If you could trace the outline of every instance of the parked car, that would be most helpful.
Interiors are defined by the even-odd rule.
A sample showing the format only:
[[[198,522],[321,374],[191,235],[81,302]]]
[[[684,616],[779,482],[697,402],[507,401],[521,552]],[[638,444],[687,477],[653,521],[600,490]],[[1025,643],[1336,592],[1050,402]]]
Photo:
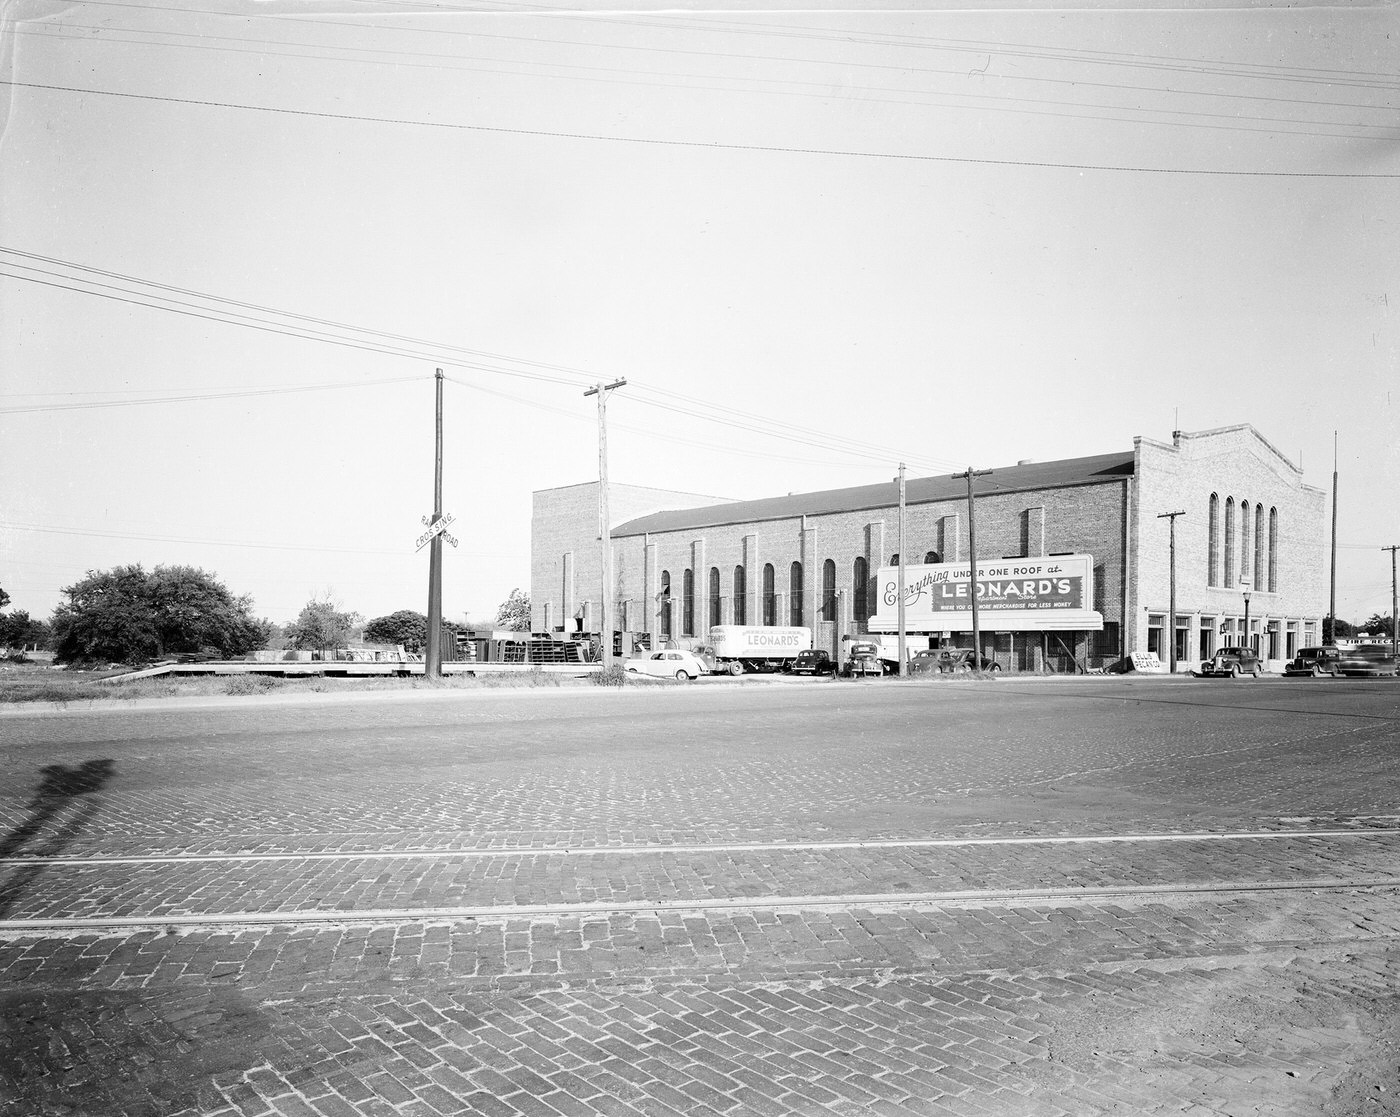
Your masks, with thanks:
[[[919,674],[931,674],[939,672],[942,652],[935,649],[920,649],[911,657],[909,665],[909,672],[911,676]]]
[[[829,653],[821,649],[810,649],[799,652],[789,668],[791,674],[798,675],[809,675],[830,674],[835,670],[835,665]]]
[[[1284,674],[1291,677],[1303,676],[1318,677],[1323,675],[1338,676],[1342,674],[1340,649],[1332,645],[1301,647],[1296,656],[1285,665]]]
[[[1215,652],[1212,658],[1201,663],[1198,674],[1207,677],[1214,676],[1237,677],[1244,674],[1250,674],[1259,678],[1264,668],[1259,657],[1253,650],[1243,647],[1221,647]]]
[[[662,678],[673,678],[679,681],[692,681],[709,672],[703,662],[690,652],[678,650],[663,650],[625,661],[624,669],[627,673]]]
[[[937,670],[941,673],[969,673],[973,670],[974,652],[970,649],[943,649],[931,654],[937,654]],[[997,672],[1002,669],[991,657],[981,656],[977,660],[981,671]]]
[[[884,665],[879,655],[879,646],[872,642],[857,641],[850,644],[844,672],[848,677],[874,675],[879,676],[885,673]]]
[[[1397,662],[1388,645],[1360,645],[1340,650],[1340,671],[1347,676],[1394,676],[1397,672]]]

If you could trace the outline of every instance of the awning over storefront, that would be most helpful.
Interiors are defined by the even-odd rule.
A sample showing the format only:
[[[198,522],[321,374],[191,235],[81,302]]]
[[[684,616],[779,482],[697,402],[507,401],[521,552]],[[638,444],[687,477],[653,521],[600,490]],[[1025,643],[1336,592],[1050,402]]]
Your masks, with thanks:
[[[978,621],[982,631],[1102,631],[1103,615],[1093,609],[1093,556],[1067,555],[1042,558],[1001,559],[977,564]],[[905,628],[907,632],[964,632],[972,630],[969,563],[907,565],[904,570]],[[898,567],[881,567],[877,574],[875,607],[866,624],[870,632],[896,632],[899,625]]]

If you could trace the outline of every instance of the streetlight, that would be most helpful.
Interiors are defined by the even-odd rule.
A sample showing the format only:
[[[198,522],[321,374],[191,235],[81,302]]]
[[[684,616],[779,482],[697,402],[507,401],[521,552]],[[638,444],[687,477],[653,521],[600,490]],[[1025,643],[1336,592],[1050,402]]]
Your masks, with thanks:
[[[1248,579],[1241,578],[1240,587],[1243,594],[1245,607],[1244,614],[1244,633],[1242,646],[1248,650],[1252,650],[1252,645],[1250,629],[1250,598],[1252,590],[1252,582]]]

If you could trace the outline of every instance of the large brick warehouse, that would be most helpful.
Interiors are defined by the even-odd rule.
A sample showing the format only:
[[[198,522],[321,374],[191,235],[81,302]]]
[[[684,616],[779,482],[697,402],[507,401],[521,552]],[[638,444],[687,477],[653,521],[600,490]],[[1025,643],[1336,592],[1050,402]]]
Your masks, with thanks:
[[[1276,665],[1319,637],[1327,599],[1326,494],[1303,482],[1301,471],[1248,424],[1195,433],[1177,432],[1168,444],[1139,436],[1125,452],[996,468],[974,480],[978,608],[983,649],[1008,671],[1080,671],[1107,665],[1132,652],[1152,652],[1168,662],[1173,634],[1182,671],[1221,646],[1248,641]],[[715,624],[800,625],[813,629],[815,643],[839,655],[843,636],[898,630],[898,483],[880,484],[742,501],[611,483],[614,631],[648,634],[650,646],[698,644]],[[971,646],[966,480],[938,476],[908,479],[905,488],[905,627],[913,646]],[[532,628],[557,633],[600,633],[601,571],[597,482],[534,492],[531,555]],[[1176,632],[1169,633],[1172,522],[1176,538]]]

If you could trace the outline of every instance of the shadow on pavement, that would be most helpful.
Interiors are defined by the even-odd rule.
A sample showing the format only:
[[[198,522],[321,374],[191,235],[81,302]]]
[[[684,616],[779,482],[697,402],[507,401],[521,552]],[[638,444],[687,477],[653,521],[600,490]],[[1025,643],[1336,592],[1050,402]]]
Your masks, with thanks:
[[[28,816],[0,841],[0,858],[56,857],[85,829],[101,808],[101,799],[93,797],[112,779],[115,765],[111,759],[97,759],[70,767],[58,764],[41,768],[41,780],[30,803]],[[42,873],[44,865],[26,865],[0,885],[0,918],[6,917],[35,878]]]

